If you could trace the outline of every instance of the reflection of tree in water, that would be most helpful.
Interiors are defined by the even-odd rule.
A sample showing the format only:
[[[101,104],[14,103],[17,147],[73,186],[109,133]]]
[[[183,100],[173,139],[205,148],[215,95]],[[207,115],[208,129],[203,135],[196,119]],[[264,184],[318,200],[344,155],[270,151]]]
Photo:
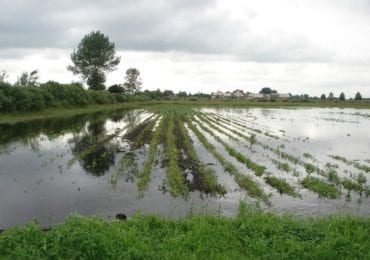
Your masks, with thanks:
[[[114,164],[115,160],[116,146],[109,138],[104,125],[105,121],[100,121],[89,124],[85,133],[81,136],[75,136],[71,141],[76,145],[72,148],[72,152],[83,168],[89,173],[95,176],[101,176],[105,174],[105,172],[109,170],[110,166]]]
[[[128,123],[128,131],[130,131],[136,127],[139,124],[140,120],[140,114],[143,112],[139,111],[133,111],[135,110],[131,111],[130,111],[127,113],[125,118],[127,123]]]

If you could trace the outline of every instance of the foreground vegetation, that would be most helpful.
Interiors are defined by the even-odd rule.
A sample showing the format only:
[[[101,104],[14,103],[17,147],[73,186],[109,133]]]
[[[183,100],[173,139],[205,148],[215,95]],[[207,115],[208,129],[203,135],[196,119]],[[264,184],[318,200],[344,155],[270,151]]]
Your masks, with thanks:
[[[196,215],[177,220],[171,220],[153,215],[136,215],[124,221],[109,221],[91,217],[71,216],[63,223],[56,226],[47,231],[43,231],[37,224],[31,223],[23,227],[12,228],[0,234],[0,257],[4,259],[41,259],[45,258],[72,259],[120,259],[124,258],[147,259],[180,259],[198,258],[205,259],[224,258],[228,259],[249,258],[328,259],[340,258],[365,259],[370,258],[370,219],[361,217],[349,216],[331,216],[316,218],[299,218],[291,216],[280,216],[276,214],[263,212],[255,208],[241,204],[238,216],[234,218],[208,215]]]

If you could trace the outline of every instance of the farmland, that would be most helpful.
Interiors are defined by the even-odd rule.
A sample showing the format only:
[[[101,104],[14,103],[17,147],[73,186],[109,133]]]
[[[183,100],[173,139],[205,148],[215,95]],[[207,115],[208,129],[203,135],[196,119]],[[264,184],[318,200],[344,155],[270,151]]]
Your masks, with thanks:
[[[36,219],[43,225],[49,225],[60,221],[72,212],[108,217],[113,217],[120,212],[131,215],[138,211],[154,213],[173,218],[186,215],[190,212],[230,215],[235,215],[240,200],[256,203],[268,211],[289,212],[302,216],[335,213],[348,213],[368,215],[370,211],[368,143],[369,111],[365,109],[360,113],[354,109],[316,108],[278,109],[274,108],[213,108],[166,104],[139,109],[108,111],[68,117],[1,125],[1,190],[6,195],[0,205],[2,228]]]

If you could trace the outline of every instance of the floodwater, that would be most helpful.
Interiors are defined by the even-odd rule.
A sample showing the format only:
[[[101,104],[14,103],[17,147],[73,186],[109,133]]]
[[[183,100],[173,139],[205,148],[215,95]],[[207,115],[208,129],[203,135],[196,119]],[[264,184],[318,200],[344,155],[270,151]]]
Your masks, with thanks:
[[[165,177],[165,170],[161,164],[163,157],[161,144],[158,148],[149,185],[143,196],[139,196],[137,185],[138,172],[143,166],[149,147],[148,143],[135,151],[134,165],[119,175],[120,161],[124,156],[130,154],[130,141],[124,138],[125,134],[132,130],[151,116],[149,112],[141,110],[124,110],[120,111],[100,113],[63,118],[40,120],[15,124],[0,124],[0,229],[35,220],[45,226],[57,223],[73,212],[86,215],[94,215],[112,218],[120,212],[129,216],[139,211],[145,213],[155,213],[174,218],[198,212],[231,215],[235,214],[240,200],[246,199],[244,192],[240,190],[233,179],[201,144],[192,132],[190,133],[195,149],[202,161],[215,171],[218,178],[218,182],[226,186],[227,195],[219,197],[207,196],[198,191],[192,191],[188,198],[175,198],[163,188]],[[301,165],[290,165],[295,169],[294,174],[280,171],[272,161],[280,159],[271,150],[265,149],[263,145],[297,156],[303,160],[323,169],[329,165],[334,165],[340,177],[356,180],[359,173],[366,177],[366,185],[369,185],[370,173],[365,170],[370,166],[370,110],[312,108],[308,109],[206,109],[200,110],[213,118],[225,118],[235,123],[227,126],[241,131],[254,133],[258,143],[252,146],[245,141],[228,140],[227,136],[223,136],[233,147],[256,162],[265,166],[268,171],[277,176],[284,178],[298,190],[303,198],[293,198],[279,193],[254,176],[255,180],[263,186],[265,191],[272,194],[270,207],[263,205],[266,209],[281,212],[293,212],[299,215],[312,215],[342,212],[349,212],[362,215],[370,215],[370,198],[351,191],[349,195],[333,200],[318,198],[318,195],[300,186],[300,180],[306,173]],[[221,145],[205,133],[210,142],[215,145],[220,153],[242,171],[251,172],[247,168],[229,155]],[[248,128],[240,129],[241,124]],[[338,156],[346,160],[337,160]]]

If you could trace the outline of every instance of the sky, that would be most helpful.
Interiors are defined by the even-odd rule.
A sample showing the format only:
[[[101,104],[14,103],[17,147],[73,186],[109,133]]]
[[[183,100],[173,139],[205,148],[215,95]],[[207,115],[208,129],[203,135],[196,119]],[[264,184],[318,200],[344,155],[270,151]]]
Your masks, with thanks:
[[[39,70],[41,83],[52,80],[64,83],[82,80],[65,68],[71,64],[70,55],[84,36],[92,31],[101,31],[115,44],[117,55],[121,56],[121,62],[115,71],[108,74],[106,85],[123,83],[126,69],[133,67],[140,69],[144,89],[153,89],[210,93],[218,90],[229,91],[236,89],[257,93],[262,87],[270,87],[281,93],[304,94],[318,96],[332,92],[337,96],[342,92],[352,98],[358,90],[364,97],[370,97],[370,0],[212,0],[62,0],[0,0],[0,71],[5,70],[9,75],[8,81],[13,83],[22,71]]]

